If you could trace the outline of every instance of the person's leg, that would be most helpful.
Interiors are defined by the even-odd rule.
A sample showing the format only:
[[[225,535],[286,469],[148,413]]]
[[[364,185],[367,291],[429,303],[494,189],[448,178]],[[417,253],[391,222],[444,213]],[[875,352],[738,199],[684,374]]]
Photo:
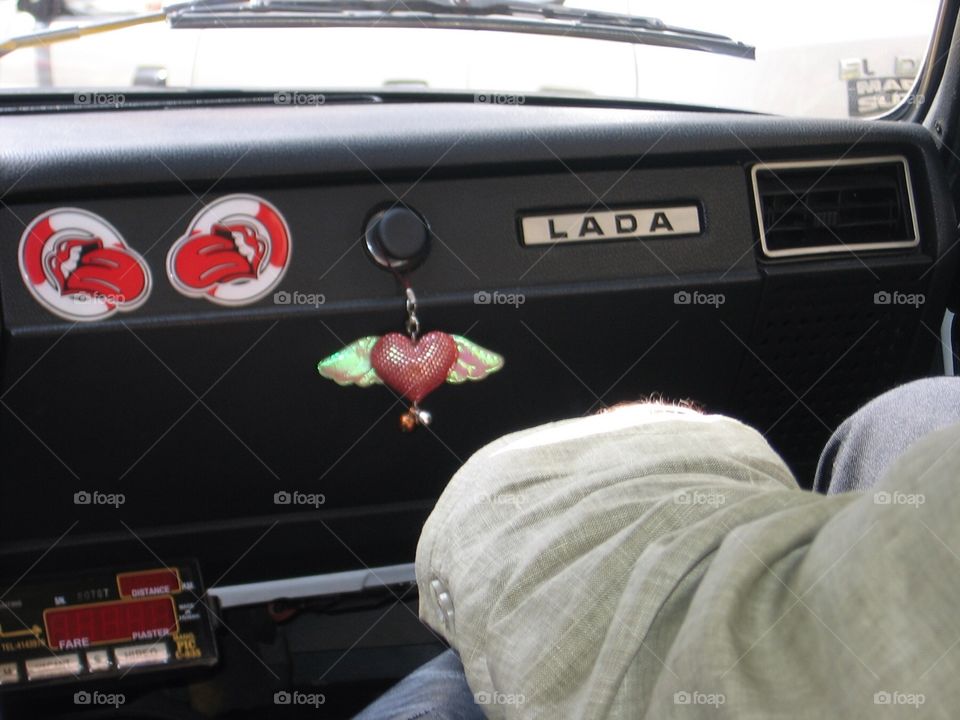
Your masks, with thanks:
[[[933,377],[910,382],[887,392],[874,399],[843,422],[830,438],[819,460],[814,486],[815,490],[829,494],[867,490],[880,479],[888,468],[910,445],[929,433],[960,422],[960,377]]]
[[[448,650],[411,673],[353,719],[356,720],[482,720],[486,717],[474,700],[474,696],[468,685],[460,659],[453,650]]]

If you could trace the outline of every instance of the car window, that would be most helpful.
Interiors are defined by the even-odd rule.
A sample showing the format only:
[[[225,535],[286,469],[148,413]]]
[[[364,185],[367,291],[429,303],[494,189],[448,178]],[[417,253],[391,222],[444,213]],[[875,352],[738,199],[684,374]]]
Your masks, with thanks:
[[[521,104],[531,95],[610,98],[672,103],[799,116],[842,117],[878,117],[903,102],[922,103],[926,99],[910,91],[923,64],[937,14],[937,0],[852,0],[840,3],[824,0],[787,3],[740,0],[726,2],[658,0],[570,0],[562,7],[658,18],[668,25],[721,34],[756,48],[755,59],[631,42],[526,32],[466,31],[418,26],[399,28],[371,20],[366,27],[281,28],[277,27],[173,29],[162,21],[40,47],[18,50],[0,57],[0,89],[7,92],[53,88],[68,91],[150,88],[229,89],[274,89],[304,92],[278,97],[278,103],[321,103],[320,90],[359,90],[469,91],[480,102]],[[8,37],[159,10],[155,0],[0,0],[0,36]],[[121,99],[117,92],[80,94],[77,102],[114,104]]]

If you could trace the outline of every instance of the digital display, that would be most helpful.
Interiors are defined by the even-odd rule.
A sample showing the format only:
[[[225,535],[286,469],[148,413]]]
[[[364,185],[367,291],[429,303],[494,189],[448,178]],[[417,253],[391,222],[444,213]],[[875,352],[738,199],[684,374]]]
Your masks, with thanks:
[[[118,589],[121,597],[130,597],[135,598],[156,595],[163,595],[174,594],[180,591],[181,585],[179,574],[175,569],[160,569],[156,570],[121,573],[117,575]]]
[[[178,622],[173,599],[169,596],[148,598],[140,600],[126,600],[51,608],[44,611],[44,619],[49,647],[60,650],[136,640],[153,640],[177,631]]]
[[[74,684],[96,678],[107,684],[131,673],[148,673],[214,666],[219,657],[208,606],[200,601],[205,592],[197,561],[183,558],[180,562],[76,569],[55,574],[17,579],[0,577],[0,588],[10,588],[0,607],[0,716],[6,719],[4,695],[24,688]]]

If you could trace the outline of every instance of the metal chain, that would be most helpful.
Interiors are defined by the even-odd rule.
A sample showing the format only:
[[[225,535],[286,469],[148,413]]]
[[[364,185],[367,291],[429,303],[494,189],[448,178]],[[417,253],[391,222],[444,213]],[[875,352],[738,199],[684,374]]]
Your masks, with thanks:
[[[419,320],[416,314],[417,306],[417,299],[411,287],[406,287],[406,310],[407,314],[406,327],[407,332],[410,337],[411,341],[416,341],[420,330],[420,325]]]

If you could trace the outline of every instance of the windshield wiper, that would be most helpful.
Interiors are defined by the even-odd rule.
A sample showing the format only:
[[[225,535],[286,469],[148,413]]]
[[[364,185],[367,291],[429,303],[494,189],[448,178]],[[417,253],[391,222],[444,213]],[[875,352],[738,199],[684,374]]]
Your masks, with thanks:
[[[160,12],[53,30],[46,30],[0,42],[0,56],[20,48],[51,43],[138,24],[167,20],[173,28],[292,27],[390,27],[482,30],[565,36],[677,48],[723,54],[746,59],[755,59],[755,48],[722,35],[672,26],[654,18],[568,7],[559,3],[524,0],[201,0],[167,6]]]
[[[393,27],[483,30],[566,36],[670,47],[725,54],[748,59],[755,59],[755,48],[722,35],[670,26],[655,18],[568,7],[558,3],[533,2],[526,0],[251,0],[236,2],[217,0],[203,0],[186,6],[170,17],[172,27],[206,28],[230,26],[313,27]]]

